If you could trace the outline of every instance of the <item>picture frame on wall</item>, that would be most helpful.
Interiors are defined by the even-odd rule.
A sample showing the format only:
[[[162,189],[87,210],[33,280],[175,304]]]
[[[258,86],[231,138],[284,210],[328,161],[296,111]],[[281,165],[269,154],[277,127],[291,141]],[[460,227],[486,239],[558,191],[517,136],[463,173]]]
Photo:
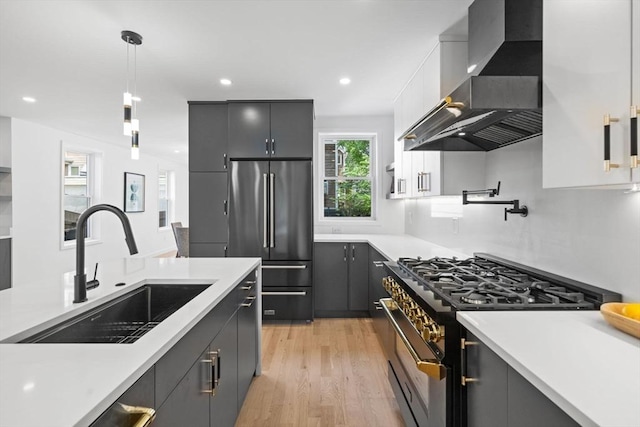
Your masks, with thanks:
[[[124,175],[124,212],[131,213],[140,212],[144,212],[145,208],[145,176],[140,174],[125,172]]]

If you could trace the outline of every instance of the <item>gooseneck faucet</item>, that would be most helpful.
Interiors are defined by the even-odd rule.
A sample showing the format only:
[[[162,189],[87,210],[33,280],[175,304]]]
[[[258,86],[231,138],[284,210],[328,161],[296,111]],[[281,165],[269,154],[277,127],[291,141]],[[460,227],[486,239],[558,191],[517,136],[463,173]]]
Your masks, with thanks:
[[[74,303],[79,303],[87,301],[87,283],[85,269],[85,245],[86,223],[89,217],[96,212],[101,211],[108,211],[113,213],[121,220],[125,235],[125,239],[131,255],[138,253],[137,245],[134,238],[129,220],[123,211],[113,205],[103,204],[99,204],[90,207],[82,213],[78,219],[76,226],[76,274],[74,277]]]

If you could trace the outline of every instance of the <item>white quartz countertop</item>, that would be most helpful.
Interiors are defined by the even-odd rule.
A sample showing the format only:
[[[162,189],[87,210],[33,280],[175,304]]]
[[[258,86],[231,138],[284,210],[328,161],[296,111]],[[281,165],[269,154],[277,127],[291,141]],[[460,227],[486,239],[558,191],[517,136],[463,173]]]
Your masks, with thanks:
[[[401,257],[421,257],[425,259],[436,257],[449,257],[467,258],[473,255],[464,253],[457,249],[440,246],[412,236],[406,235],[364,234],[315,234],[314,239],[315,242],[346,242],[350,243],[367,242],[379,252],[389,259],[394,261]]]
[[[640,427],[640,340],[615,329],[606,322],[599,311],[493,311],[489,312],[457,312],[457,318],[462,325],[478,337],[497,354],[582,426],[623,427]]]
[[[261,263],[260,258],[128,258],[118,261],[101,264],[98,275],[100,286],[88,292],[88,302],[73,304],[73,273],[68,273],[59,278],[53,278],[48,282],[16,287],[0,292],[0,340],[4,341],[0,346],[0,427],[71,426],[85,426],[90,424],[239,283],[242,278]],[[212,285],[133,344],[19,344],[11,343],[34,334],[63,320],[70,318],[141,286],[146,283],[185,284],[208,283]],[[117,282],[125,282],[125,286],[115,287]]]

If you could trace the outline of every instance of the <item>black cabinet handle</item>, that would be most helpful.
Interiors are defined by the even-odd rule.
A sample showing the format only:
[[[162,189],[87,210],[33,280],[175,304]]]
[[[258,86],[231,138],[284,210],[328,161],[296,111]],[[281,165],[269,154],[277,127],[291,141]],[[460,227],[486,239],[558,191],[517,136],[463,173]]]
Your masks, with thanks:
[[[345,263],[347,260],[347,246],[345,245],[343,246],[344,254],[344,259],[343,259]]]
[[[273,139],[271,139],[271,154],[274,155],[275,155],[275,140]]]
[[[461,385],[464,386],[471,382],[478,382],[478,378],[470,378],[466,376],[467,374],[466,347],[473,345],[478,345],[478,342],[468,341],[462,337],[461,342],[461,372]]]
[[[226,170],[228,166],[227,165],[227,155],[226,152],[223,156],[223,168]]]
[[[267,139],[265,139],[265,154],[268,155],[269,153],[269,140]]]
[[[355,260],[355,245],[351,245],[352,258],[352,262],[356,261]]]
[[[615,163],[611,163],[610,144],[610,126],[612,122],[617,122],[620,120],[617,118],[612,118],[609,114],[605,114],[604,117],[604,171],[609,172],[611,168],[617,168],[621,165]]]
[[[638,114],[640,114],[640,110],[639,106],[632,105],[630,109],[630,168],[638,168]]]
[[[224,215],[228,215],[228,201],[226,200],[224,200],[223,205]]]

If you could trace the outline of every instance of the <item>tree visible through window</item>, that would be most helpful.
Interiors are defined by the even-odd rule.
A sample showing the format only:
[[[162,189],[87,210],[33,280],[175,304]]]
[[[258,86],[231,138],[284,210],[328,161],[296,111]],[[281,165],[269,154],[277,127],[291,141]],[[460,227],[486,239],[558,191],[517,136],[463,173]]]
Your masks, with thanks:
[[[371,161],[372,137],[354,139],[342,139],[326,138],[322,139],[324,156],[324,180],[323,184],[324,190],[324,217],[372,217],[372,194]]]

